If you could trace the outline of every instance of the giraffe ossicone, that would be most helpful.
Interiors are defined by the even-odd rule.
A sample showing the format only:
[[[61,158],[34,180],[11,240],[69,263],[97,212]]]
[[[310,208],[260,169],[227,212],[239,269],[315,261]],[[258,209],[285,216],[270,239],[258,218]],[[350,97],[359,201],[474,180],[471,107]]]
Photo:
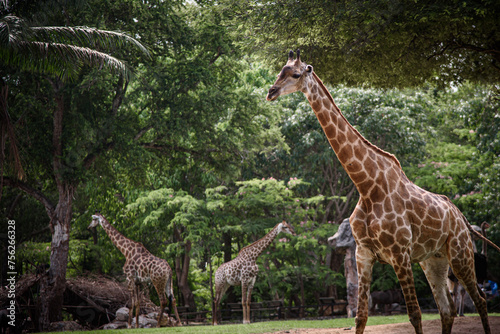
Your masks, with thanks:
[[[270,244],[278,234],[282,232],[288,234],[295,235],[293,228],[286,221],[279,223],[268,233],[263,237],[255,242],[241,249],[237,257],[229,262],[224,263],[216,270],[215,277],[215,299],[213,304],[212,317],[212,325],[218,325],[218,308],[221,300],[229,286],[234,286],[241,285],[242,295],[243,323],[250,324],[250,304],[252,291],[259,270],[256,261],[258,257]]]
[[[417,299],[411,264],[419,262],[429,282],[440,313],[443,333],[450,333],[456,313],[446,282],[449,265],[469,293],[481,318],[485,334],[490,332],[484,293],[477,287],[470,231],[500,251],[500,248],[474,230],[461,212],[447,197],[431,193],[417,186],[406,177],[397,158],[368,141],[349,123],[335,103],[330,93],[313,70],[312,66],[302,62],[298,50],[296,60],[291,50],[287,61],[267,95],[267,100],[272,101],[280,96],[300,91],[306,96],[330,144],[343,167],[357,188],[360,198],[349,220],[357,246],[356,257],[359,290],[356,323],[356,334],[363,333],[368,317],[368,300],[372,276],[372,268],[375,261],[389,264],[394,268],[404,294],[409,318],[417,334],[422,333],[421,314]]]
[[[131,303],[129,311],[128,326],[130,329],[135,308],[135,324],[137,329],[139,326],[139,316],[140,310],[139,287],[140,283],[146,281],[151,281],[157,292],[160,302],[160,309],[157,322],[157,327],[161,326],[164,310],[167,304],[167,297],[170,302],[170,312],[174,311],[178,325],[182,325],[177,311],[176,302],[173,292],[173,272],[166,260],[157,257],[152,254],[140,243],[132,240],[126,237],[110,224],[104,216],[97,211],[92,217],[92,221],[87,228],[94,228],[98,225],[101,225],[115,246],[122,252],[126,259],[123,269],[127,282],[127,286],[131,296]]]

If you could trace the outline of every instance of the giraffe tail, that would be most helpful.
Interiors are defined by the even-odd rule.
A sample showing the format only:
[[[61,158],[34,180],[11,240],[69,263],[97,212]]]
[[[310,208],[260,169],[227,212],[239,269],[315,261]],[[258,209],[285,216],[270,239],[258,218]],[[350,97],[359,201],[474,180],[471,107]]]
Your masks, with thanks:
[[[171,302],[173,295],[173,286],[172,275],[169,275],[169,277],[167,279],[165,290],[165,292],[167,296],[167,297]]]
[[[498,246],[487,238],[484,235],[473,229],[471,225],[463,214],[462,215],[462,216],[470,232],[480,239],[484,241],[495,249],[500,252],[500,247]]]

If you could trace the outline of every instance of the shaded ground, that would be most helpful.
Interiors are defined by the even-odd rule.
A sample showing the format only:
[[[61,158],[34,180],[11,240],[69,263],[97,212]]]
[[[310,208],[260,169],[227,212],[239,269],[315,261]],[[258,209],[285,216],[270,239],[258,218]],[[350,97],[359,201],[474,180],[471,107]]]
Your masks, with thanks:
[[[468,317],[457,317],[454,322],[452,334],[475,334],[484,333],[481,322],[479,317]],[[404,323],[383,325],[367,326],[364,333],[369,334],[399,334],[414,333],[414,329],[409,322]],[[276,332],[272,334],[348,334],[355,333],[354,327],[349,328],[319,329],[298,329]],[[423,321],[423,330],[425,334],[436,334],[441,333],[441,324],[439,319]],[[492,333],[500,333],[500,317],[494,316],[489,318],[490,325]]]

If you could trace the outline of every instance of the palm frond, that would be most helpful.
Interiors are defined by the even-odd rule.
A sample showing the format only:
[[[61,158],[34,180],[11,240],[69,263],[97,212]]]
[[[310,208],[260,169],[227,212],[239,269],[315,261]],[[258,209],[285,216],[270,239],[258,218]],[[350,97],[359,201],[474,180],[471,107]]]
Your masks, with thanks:
[[[0,48],[0,57],[5,64],[10,66],[14,66],[22,70],[48,74],[52,74],[63,80],[70,80],[75,78],[78,74],[81,67],[85,65],[102,68],[106,68],[118,72],[129,80],[131,73],[124,62],[103,52],[84,47],[80,47],[61,43],[27,42],[24,41],[17,44],[15,49],[8,49]]]
[[[11,66],[15,66],[23,70],[54,75],[64,80],[74,79],[83,65],[95,66],[107,68],[122,73],[128,80],[132,74],[124,62],[105,52],[132,45],[149,56],[148,50],[137,40],[122,32],[108,31],[85,27],[29,27],[24,19],[14,16],[5,16],[0,18],[0,63]]]
[[[30,27],[36,33],[36,40],[48,42],[53,42],[66,43],[76,45],[83,47],[88,47],[99,50],[113,50],[111,49],[126,47],[131,45],[139,49],[140,51],[149,56],[149,51],[136,39],[125,33],[114,31],[101,30],[87,27]]]

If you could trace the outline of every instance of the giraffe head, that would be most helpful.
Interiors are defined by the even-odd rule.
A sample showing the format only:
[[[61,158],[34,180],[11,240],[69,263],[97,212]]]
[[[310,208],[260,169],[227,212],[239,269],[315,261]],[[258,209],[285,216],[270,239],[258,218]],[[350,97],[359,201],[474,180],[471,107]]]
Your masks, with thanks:
[[[309,81],[313,80],[313,67],[305,63],[300,60],[300,53],[297,49],[297,58],[293,60],[293,51],[289,52],[287,64],[283,67],[274,84],[270,89],[266,98],[268,101],[272,101],[278,98],[279,96],[289,94],[298,91],[305,92]]]
[[[97,210],[93,216],[92,214],[92,221],[88,227],[88,229],[96,227],[98,224],[102,224],[102,222],[104,219],[104,218],[101,213],[100,214]]]
[[[278,234],[281,232],[293,235],[297,235],[296,234],[293,229],[291,225],[289,225],[286,221],[282,221],[284,222],[279,223],[277,228]]]

